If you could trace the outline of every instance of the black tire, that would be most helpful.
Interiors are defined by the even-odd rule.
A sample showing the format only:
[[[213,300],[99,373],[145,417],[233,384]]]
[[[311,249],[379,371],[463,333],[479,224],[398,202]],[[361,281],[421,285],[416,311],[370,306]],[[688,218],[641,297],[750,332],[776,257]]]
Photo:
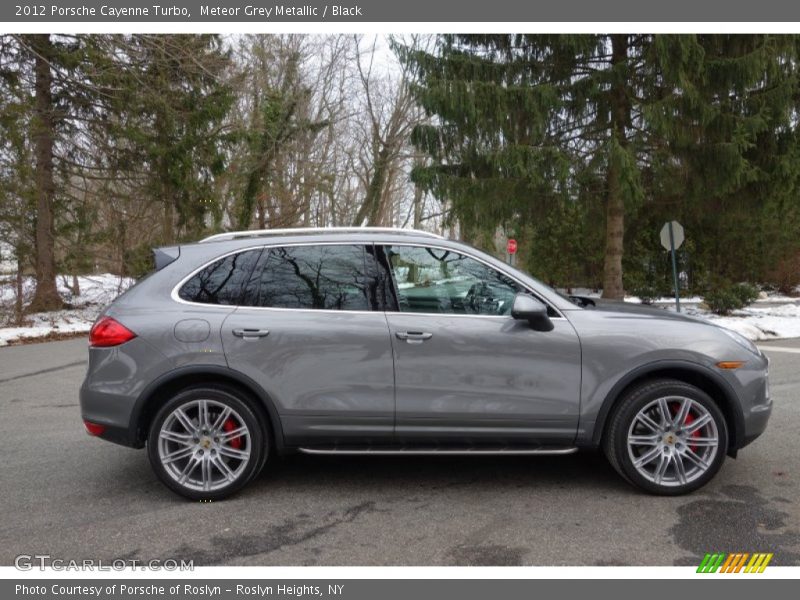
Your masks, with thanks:
[[[147,448],[149,460],[155,473],[164,485],[176,493],[192,500],[213,501],[225,498],[240,490],[261,471],[267,459],[269,446],[268,429],[251,399],[237,390],[223,385],[200,385],[182,390],[163,405],[151,422],[148,434]],[[190,480],[188,484],[182,483],[164,467],[160,453],[164,449],[158,440],[164,423],[177,408],[184,406],[190,411],[198,400],[212,400],[217,413],[212,413],[212,417],[218,415],[222,406],[228,407],[234,411],[238,427],[245,426],[249,437],[242,437],[249,456],[245,459],[233,459],[236,476],[230,483],[219,483],[215,489],[196,489]],[[207,452],[215,454],[214,460],[223,460],[230,466],[231,459],[216,455],[216,451],[200,449],[200,454]],[[215,467],[211,472],[216,471],[217,477],[221,477],[222,471]],[[210,443],[212,433],[200,441]],[[195,468],[191,467],[190,473],[195,473]],[[186,458],[186,466],[191,458]],[[226,449],[221,447],[220,454]],[[183,467],[179,463],[176,468]],[[192,448],[187,447],[187,453]]]
[[[615,407],[608,420],[603,441],[603,449],[610,463],[619,474],[630,483],[652,494],[670,496],[686,494],[701,488],[715,476],[724,462],[728,446],[728,435],[726,422],[723,414],[716,402],[705,392],[696,387],[681,381],[672,379],[659,379],[645,382],[628,390]],[[703,407],[709,414],[715,427],[718,441],[715,453],[708,464],[708,468],[697,473],[694,479],[681,484],[677,474],[678,470],[671,462],[667,468],[672,470],[672,481],[667,484],[657,483],[643,475],[635,466],[628,444],[628,434],[638,413],[656,400],[671,396],[691,399]],[[683,447],[692,447],[690,435],[683,443]]]

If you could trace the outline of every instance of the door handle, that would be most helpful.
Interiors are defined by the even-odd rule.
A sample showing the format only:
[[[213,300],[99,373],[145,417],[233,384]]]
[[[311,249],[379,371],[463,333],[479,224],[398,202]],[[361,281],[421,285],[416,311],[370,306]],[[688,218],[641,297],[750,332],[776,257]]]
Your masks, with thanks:
[[[238,328],[232,330],[232,334],[237,337],[242,338],[261,338],[265,337],[269,334],[269,330],[263,329],[256,329]]]
[[[410,331],[402,332],[398,331],[395,334],[398,339],[406,341],[409,343],[420,343],[433,337],[433,333],[426,332]]]

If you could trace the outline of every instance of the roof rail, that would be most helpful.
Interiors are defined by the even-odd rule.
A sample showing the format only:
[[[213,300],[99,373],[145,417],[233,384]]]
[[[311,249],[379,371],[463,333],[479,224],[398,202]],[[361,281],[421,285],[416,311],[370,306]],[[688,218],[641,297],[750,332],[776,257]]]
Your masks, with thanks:
[[[415,235],[443,239],[441,235],[426,231],[411,229],[405,229],[382,227],[314,227],[312,228],[296,228],[249,230],[227,232],[213,235],[200,240],[200,243],[255,237],[263,237],[287,235],[320,234],[329,233],[333,234],[348,233],[378,233],[408,235]]]

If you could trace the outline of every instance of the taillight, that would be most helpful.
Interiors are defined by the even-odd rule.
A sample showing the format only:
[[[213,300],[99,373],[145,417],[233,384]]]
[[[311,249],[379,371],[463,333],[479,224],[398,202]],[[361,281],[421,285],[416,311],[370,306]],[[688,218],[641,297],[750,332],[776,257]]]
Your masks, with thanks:
[[[91,347],[110,347],[119,345],[129,341],[137,335],[111,317],[103,317],[94,324],[90,332],[89,343]]]
[[[103,425],[86,421],[84,421],[84,425],[87,433],[92,436],[98,436],[104,433],[107,428]]]

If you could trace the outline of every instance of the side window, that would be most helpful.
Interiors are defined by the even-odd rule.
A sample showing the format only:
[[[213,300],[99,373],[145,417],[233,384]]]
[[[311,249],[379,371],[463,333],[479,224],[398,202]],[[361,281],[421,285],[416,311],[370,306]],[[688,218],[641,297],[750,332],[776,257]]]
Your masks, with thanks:
[[[278,308],[342,310],[370,310],[369,295],[370,279],[366,272],[364,247],[353,245],[309,245],[305,246],[291,246],[265,249],[261,264],[248,283],[243,304],[254,306]]]
[[[428,247],[386,246],[385,250],[397,285],[400,312],[415,312],[457,314],[505,315],[510,314],[514,296],[523,289],[507,276],[476,260],[453,251]]]
[[[234,305],[239,302],[244,283],[248,280],[261,252],[259,249],[246,251],[224,257],[204,268],[188,280],[179,290],[178,295],[183,300],[207,304]]]

